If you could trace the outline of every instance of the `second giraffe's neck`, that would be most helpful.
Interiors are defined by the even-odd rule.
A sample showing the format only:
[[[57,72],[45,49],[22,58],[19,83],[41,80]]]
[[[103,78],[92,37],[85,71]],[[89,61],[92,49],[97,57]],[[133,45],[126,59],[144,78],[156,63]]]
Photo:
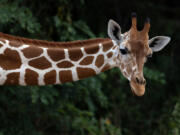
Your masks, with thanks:
[[[15,85],[40,85],[55,84],[59,84],[67,82],[75,81],[95,75],[105,71],[116,66],[116,59],[118,54],[118,50],[117,48],[110,39],[94,39],[82,41],[69,42],[65,43],[57,42],[51,42],[36,40],[27,39],[8,35],[0,33],[0,84]]]

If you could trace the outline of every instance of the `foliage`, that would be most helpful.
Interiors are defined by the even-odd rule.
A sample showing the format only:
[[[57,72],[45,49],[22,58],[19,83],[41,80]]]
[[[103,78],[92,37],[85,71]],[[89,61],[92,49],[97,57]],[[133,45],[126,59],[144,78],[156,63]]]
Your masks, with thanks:
[[[108,71],[97,76],[74,82],[61,85],[44,86],[39,87],[35,86],[22,87],[18,86],[1,86],[0,103],[0,135],[55,135],[59,134],[62,135],[66,134],[79,135],[137,135],[176,135],[180,134],[180,92],[178,91],[180,88],[178,75],[180,71],[179,57],[179,50],[180,34],[176,33],[180,28],[179,17],[175,15],[179,12],[178,2],[162,0],[163,1],[134,1],[130,2],[115,0],[111,1],[105,0],[103,2],[99,0],[93,0],[89,1],[85,0],[58,0],[54,1],[50,0],[43,1],[43,0],[34,1],[30,0],[0,0],[0,31],[5,33],[32,38],[60,41],[78,40],[99,37],[106,37],[107,22],[110,17],[119,21],[122,27],[122,31],[126,31],[130,25],[130,17],[131,10],[136,11],[140,15],[139,20],[141,19],[140,26],[143,18],[148,14],[152,19],[152,28],[149,36],[156,36],[155,32],[159,35],[167,35],[172,36],[172,39],[178,42],[171,42],[172,45],[159,54],[154,54],[153,59],[149,60],[144,69],[144,73],[148,83],[145,96],[140,98],[133,96],[130,90],[128,82],[122,75],[117,68]]]

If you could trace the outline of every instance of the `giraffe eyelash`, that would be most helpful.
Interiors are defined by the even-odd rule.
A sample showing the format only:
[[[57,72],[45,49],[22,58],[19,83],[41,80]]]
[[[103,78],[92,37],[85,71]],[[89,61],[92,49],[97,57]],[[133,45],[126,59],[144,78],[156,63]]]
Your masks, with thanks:
[[[152,57],[152,54],[150,54],[145,57],[150,58]]]

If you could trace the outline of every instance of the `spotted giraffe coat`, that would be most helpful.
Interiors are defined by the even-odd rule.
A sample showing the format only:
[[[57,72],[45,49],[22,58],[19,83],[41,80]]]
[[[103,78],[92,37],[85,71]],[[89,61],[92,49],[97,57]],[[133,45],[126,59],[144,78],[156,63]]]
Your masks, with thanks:
[[[116,63],[117,52],[117,48],[110,39],[105,39],[101,38],[82,41],[66,42],[52,42],[37,40],[28,39],[20,37],[13,36],[2,33],[0,33],[0,85],[40,85],[55,84],[59,84],[67,82],[74,81],[89,77],[97,74],[113,67],[115,67]]]

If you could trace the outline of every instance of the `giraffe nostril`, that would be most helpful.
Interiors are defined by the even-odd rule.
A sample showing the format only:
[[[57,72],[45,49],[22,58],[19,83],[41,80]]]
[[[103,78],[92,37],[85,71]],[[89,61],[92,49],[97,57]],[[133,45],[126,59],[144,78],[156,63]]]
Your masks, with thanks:
[[[146,80],[143,78],[139,78],[137,77],[135,78],[137,83],[140,84],[145,85],[146,84]]]
[[[146,80],[144,78],[143,82],[144,86],[146,84]]]
[[[136,76],[136,82],[139,83],[141,82],[139,80]]]

